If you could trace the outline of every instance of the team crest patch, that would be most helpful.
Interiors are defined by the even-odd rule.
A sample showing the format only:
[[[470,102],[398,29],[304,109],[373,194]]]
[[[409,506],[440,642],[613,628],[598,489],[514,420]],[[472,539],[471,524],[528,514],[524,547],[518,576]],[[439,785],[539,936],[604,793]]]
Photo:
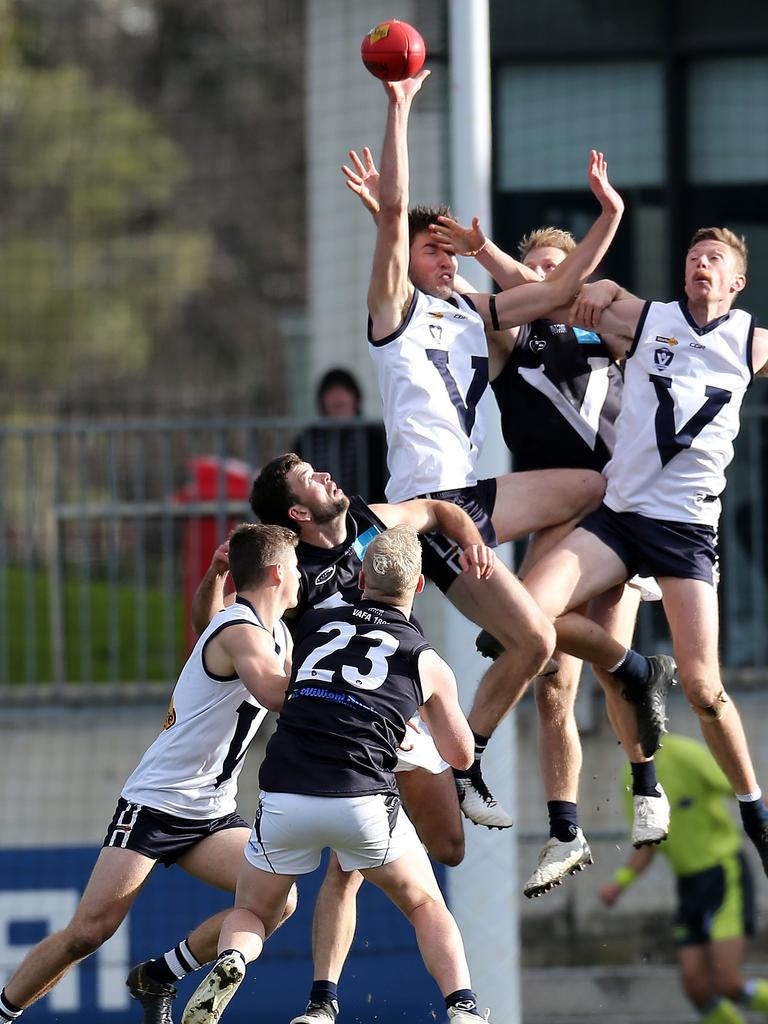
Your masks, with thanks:
[[[664,369],[669,367],[674,357],[674,353],[667,350],[669,349],[659,348],[654,351],[654,362],[656,367]]]
[[[537,338],[530,338],[528,344],[530,350],[536,353],[538,353],[542,351],[546,348],[547,344],[546,340]]]
[[[655,341],[661,343],[666,344],[671,346],[675,346],[679,343],[677,339],[673,336],[669,337],[661,336],[656,336]]]
[[[328,567],[319,573],[315,580],[315,585],[318,586],[326,582],[332,578],[336,571],[336,566],[334,565]]]

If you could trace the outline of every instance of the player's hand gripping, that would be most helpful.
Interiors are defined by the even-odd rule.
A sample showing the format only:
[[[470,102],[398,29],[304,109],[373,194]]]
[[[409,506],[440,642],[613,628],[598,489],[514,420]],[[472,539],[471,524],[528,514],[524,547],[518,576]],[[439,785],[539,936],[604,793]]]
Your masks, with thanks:
[[[616,299],[617,289],[615,283],[608,281],[600,281],[584,284],[576,296],[568,314],[568,322],[594,330],[597,329],[602,313]]]
[[[414,748],[415,744],[408,739],[407,729],[403,739],[397,749],[404,752],[411,752]],[[421,732],[415,719],[413,718],[408,720],[406,726],[418,734]]]
[[[495,566],[495,553],[493,549],[484,544],[472,544],[465,548],[459,558],[459,562],[464,572],[473,573],[476,579],[488,579],[493,573]]]
[[[212,558],[210,569],[214,571],[217,576],[225,576],[229,570],[229,561],[228,557],[229,541],[226,541],[217,548]]]
[[[343,164],[341,169],[346,178],[346,185],[358,196],[365,207],[376,220],[380,209],[379,200],[379,172],[374,162],[371,151],[367,146],[362,149],[363,161],[355,150],[350,150],[348,155],[354,167]]]
[[[602,152],[591,150],[590,161],[588,172],[589,187],[597,199],[604,213],[621,214],[624,209],[623,199],[608,179],[608,166]]]
[[[473,217],[471,227],[466,227],[447,216],[442,215],[437,218],[437,223],[429,224],[428,230],[437,243],[457,255],[468,256],[475,256],[485,247],[487,240],[481,228],[478,217]]]

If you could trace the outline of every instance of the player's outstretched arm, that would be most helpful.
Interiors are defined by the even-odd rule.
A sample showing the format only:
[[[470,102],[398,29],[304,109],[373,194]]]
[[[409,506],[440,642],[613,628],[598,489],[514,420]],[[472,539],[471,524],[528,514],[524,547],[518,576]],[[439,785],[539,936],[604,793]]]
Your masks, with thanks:
[[[226,577],[229,571],[228,552],[228,540],[216,549],[210,566],[200,583],[193,597],[190,614],[193,627],[198,634],[202,634],[215,614],[234,600],[234,595],[229,595],[225,598],[224,591]]]
[[[248,623],[229,626],[215,637],[206,652],[206,659],[215,660],[218,668],[220,658],[230,662],[235,673],[247,688],[263,706],[273,711],[281,711],[289,678],[275,653],[273,637],[266,630]],[[232,673],[215,671],[217,675],[227,675]]]
[[[429,230],[439,244],[452,250],[458,256],[472,256],[491,276],[501,288],[506,289],[528,282],[540,281],[535,272],[503,251],[483,233],[478,217],[474,217],[469,228],[446,216],[439,216],[437,223],[429,226]]]
[[[495,565],[495,552],[485,544],[474,522],[464,510],[454,503],[430,499],[416,499],[393,505],[375,505],[370,507],[388,528],[398,525],[408,525],[419,533],[438,531],[456,543],[461,550],[460,561],[463,571],[473,573],[477,579],[487,579],[492,575]]]
[[[374,340],[379,340],[394,332],[401,324],[406,306],[412,294],[412,288],[408,276],[409,254],[408,215],[409,191],[409,172],[407,138],[408,124],[412,102],[430,72],[423,71],[413,78],[398,82],[383,82],[388,98],[387,118],[381,156],[379,187],[379,213],[377,225],[377,238],[368,293],[368,307],[372,322],[372,333]]]
[[[492,330],[520,325],[538,318],[552,316],[554,310],[569,304],[584,279],[594,271],[613,240],[623,212],[623,201],[607,178],[607,163],[600,152],[592,151],[589,168],[590,187],[601,205],[601,213],[585,237],[566,258],[544,281],[526,284],[506,290],[495,297],[479,296],[475,304]]]
[[[474,739],[469,725],[459,704],[455,678],[451,669],[433,650],[425,650],[418,657],[418,669],[425,701],[421,709],[422,716],[428,727],[442,758],[456,769],[465,770],[471,766],[474,758]]]

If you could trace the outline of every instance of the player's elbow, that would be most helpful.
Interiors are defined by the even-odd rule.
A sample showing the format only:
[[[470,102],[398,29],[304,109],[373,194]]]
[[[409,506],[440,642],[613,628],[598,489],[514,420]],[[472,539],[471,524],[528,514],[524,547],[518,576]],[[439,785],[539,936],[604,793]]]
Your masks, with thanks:
[[[469,739],[463,737],[450,745],[452,749],[446,752],[441,752],[444,759],[455,769],[464,771],[470,768],[474,761],[474,744],[470,733]]]

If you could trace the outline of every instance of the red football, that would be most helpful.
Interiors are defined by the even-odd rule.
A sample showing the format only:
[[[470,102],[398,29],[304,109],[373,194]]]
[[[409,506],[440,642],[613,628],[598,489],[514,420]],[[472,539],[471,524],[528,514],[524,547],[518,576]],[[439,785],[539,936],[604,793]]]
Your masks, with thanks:
[[[422,67],[426,54],[424,40],[418,31],[408,23],[394,19],[379,24],[364,37],[361,48],[361,54],[364,65],[371,74],[378,78],[389,81],[397,81],[413,77]]]

